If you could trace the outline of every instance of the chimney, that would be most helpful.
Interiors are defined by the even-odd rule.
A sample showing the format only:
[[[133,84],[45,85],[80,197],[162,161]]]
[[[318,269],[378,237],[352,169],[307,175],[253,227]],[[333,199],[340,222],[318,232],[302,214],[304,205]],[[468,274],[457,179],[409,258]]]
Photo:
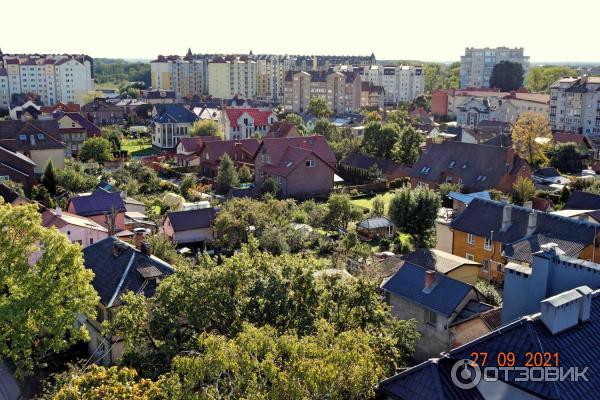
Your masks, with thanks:
[[[124,190],[120,192],[120,195],[121,199],[125,200],[127,197],[127,192],[128,191]]]
[[[591,303],[593,291],[587,286],[581,286],[543,300],[540,304],[541,310],[541,314],[540,318],[544,323],[550,332],[554,335],[574,327],[590,319],[591,307]]]
[[[514,159],[515,153],[513,148],[511,147],[506,147],[506,161],[507,173],[509,173],[512,168],[514,163]]]
[[[526,235],[528,237],[532,235],[535,231],[537,227],[537,212],[533,211],[529,213],[528,223]]]
[[[62,217],[62,210],[58,205],[55,210],[55,215],[59,217]]]
[[[151,247],[149,243],[145,241],[142,241],[141,243],[141,247],[140,249],[142,254],[149,256],[151,255]]]
[[[510,204],[506,204],[503,209],[502,224],[500,230],[502,232],[504,232],[509,229],[512,224],[511,216],[512,214],[512,205]]]
[[[119,256],[127,249],[128,245],[118,240],[116,240],[113,244],[113,257],[115,257],[115,258]]]
[[[133,228],[134,236],[134,243],[135,247],[137,250],[141,250],[141,247],[144,235],[146,231],[144,228],[135,228],[134,230]]]
[[[428,289],[431,290],[436,280],[436,272],[433,270],[428,270],[425,272],[424,281],[424,291]]]

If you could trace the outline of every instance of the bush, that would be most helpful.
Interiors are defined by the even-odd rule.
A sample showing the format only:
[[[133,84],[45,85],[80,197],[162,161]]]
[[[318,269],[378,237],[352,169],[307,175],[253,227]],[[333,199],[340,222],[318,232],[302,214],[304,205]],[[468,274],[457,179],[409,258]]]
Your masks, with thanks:
[[[487,281],[483,280],[478,280],[475,287],[478,291],[488,299],[489,304],[496,306],[500,306],[502,303],[502,298],[501,296],[493,285]]]

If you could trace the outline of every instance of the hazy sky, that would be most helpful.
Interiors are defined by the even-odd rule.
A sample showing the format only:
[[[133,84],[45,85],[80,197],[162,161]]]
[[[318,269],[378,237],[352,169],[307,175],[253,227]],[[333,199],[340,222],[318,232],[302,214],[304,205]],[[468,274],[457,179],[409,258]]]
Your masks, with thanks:
[[[248,53],[307,54],[375,54],[378,59],[415,59],[427,61],[457,61],[466,47],[504,46],[523,47],[533,62],[550,61],[600,61],[600,35],[597,19],[600,14],[600,0],[572,0],[568,1],[544,0],[319,0],[94,0],[29,0],[26,12],[22,1],[4,0],[2,6],[3,17],[0,26],[0,48],[5,52],[53,52],[86,53],[94,57],[152,58],[159,54],[183,54],[190,46],[195,53]]]

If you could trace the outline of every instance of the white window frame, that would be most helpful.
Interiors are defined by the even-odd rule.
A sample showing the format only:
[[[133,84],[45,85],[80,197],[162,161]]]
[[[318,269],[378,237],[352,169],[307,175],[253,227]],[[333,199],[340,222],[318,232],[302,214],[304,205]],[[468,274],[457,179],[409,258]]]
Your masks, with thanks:
[[[483,269],[482,267],[483,272],[489,273],[491,264],[491,260],[487,259],[484,259],[482,263],[483,267]]]
[[[467,233],[467,242],[468,244],[472,245],[476,242],[475,241],[474,237],[472,233]]]
[[[484,241],[484,249],[488,251],[491,251],[493,248],[493,244],[491,240],[491,239],[486,237]]]
[[[475,261],[473,254],[467,253],[465,254],[465,258],[469,260],[470,261]]]

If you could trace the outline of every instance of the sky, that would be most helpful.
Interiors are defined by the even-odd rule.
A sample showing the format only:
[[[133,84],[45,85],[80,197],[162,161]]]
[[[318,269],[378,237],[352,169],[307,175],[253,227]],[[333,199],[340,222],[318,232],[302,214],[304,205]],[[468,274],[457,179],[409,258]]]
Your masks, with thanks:
[[[600,0],[571,0],[567,2],[554,0],[327,0],[106,0],[30,0],[25,13],[21,1],[5,0],[1,10],[4,16],[0,25],[0,48],[6,53],[85,53],[93,57],[137,59],[150,59],[159,54],[184,54],[189,47],[195,53],[236,53],[311,54],[345,54],[368,55],[373,52],[378,60],[458,61],[465,47],[524,47],[532,62],[600,62],[600,34],[595,20],[600,13]]]

